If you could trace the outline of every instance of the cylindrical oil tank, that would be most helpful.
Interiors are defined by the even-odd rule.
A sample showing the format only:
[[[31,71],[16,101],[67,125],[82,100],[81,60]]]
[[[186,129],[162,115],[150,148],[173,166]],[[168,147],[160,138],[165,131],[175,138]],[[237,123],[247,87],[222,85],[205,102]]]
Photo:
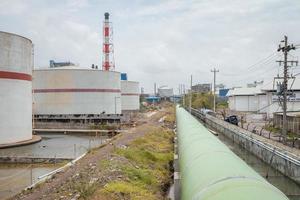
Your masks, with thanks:
[[[124,80],[126,81],[121,81],[121,93],[122,99],[121,103],[122,111],[135,111],[140,109],[139,90],[139,82]]]
[[[65,67],[61,67],[44,69],[37,69],[33,71],[34,115],[78,115],[101,114],[121,114],[121,98],[120,73],[112,71],[104,71],[96,69],[81,68],[74,66],[69,66]]]
[[[177,107],[176,112],[177,133],[178,137],[179,157],[180,170],[181,198],[183,200],[251,200],[257,199],[270,200],[288,200],[288,198],[279,190],[268,182],[251,168],[241,159],[212,134],[196,119],[187,112],[183,108]]]
[[[32,79],[33,57],[33,45],[30,39],[14,34],[4,32],[0,32],[0,144],[9,144],[32,139]]]

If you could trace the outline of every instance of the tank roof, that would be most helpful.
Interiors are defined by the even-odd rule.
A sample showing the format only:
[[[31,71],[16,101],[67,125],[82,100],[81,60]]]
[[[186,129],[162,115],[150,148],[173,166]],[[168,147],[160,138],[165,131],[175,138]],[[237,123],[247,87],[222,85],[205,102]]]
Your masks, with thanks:
[[[24,39],[29,40],[32,44],[32,40],[28,38],[15,33],[8,32],[2,31],[0,31],[0,33],[3,33],[12,35],[23,38]]]

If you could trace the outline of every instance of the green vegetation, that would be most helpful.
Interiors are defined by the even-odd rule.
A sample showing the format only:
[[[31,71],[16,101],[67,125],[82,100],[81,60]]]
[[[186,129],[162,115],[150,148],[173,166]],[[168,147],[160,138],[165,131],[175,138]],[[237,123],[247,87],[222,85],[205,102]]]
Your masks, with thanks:
[[[92,129],[107,130],[115,130],[120,128],[119,125],[115,124],[110,124],[104,123],[106,124],[94,124],[89,127]]]
[[[273,133],[279,133],[280,132],[280,128],[273,126],[275,125],[268,124],[270,125],[266,125],[264,126],[265,130],[269,131]]]
[[[208,93],[193,93],[192,96],[192,107],[196,109],[203,108],[209,109],[213,109],[213,102],[214,97],[212,93],[210,92]],[[216,104],[217,108],[223,109],[228,108],[228,104],[226,101],[222,101],[216,97]],[[185,97],[185,101],[187,105],[190,97],[188,93]]]
[[[224,109],[228,108],[228,102],[224,101],[220,101],[219,103],[218,101],[216,107],[219,109]]]
[[[123,178],[115,179],[108,183],[102,188],[95,193],[95,197],[101,197],[101,199],[130,199],[134,200],[145,199],[165,199],[165,194],[171,182],[173,153],[173,146],[172,142],[173,138],[173,134],[171,131],[161,128],[153,128],[145,136],[134,141],[126,148],[116,148],[113,159],[106,161],[101,161],[101,167],[109,169],[113,168],[118,174],[117,176]]]

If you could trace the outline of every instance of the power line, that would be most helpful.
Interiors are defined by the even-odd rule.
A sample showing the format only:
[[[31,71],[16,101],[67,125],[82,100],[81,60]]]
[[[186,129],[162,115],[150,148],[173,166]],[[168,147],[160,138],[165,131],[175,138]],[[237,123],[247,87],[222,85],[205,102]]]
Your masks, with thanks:
[[[240,76],[240,72],[243,72],[248,73],[253,71],[257,69],[256,68],[263,66],[261,65],[266,65],[270,64],[277,55],[276,56],[273,52],[273,54],[271,54],[271,57],[269,56],[259,62],[256,62],[258,63],[252,65],[246,69],[242,70],[238,73],[223,73],[223,72],[220,74],[227,76]]]
[[[283,98],[282,111],[283,109],[283,117],[282,134],[284,139],[284,143],[286,142],[287,130],[287,95],[288,79],[292,78],[288,75],[288,64],[289,62],[292,66],[295,62],[297,66],[298,65],[298,61],[288,61],[288,54],[290,50],[294,50],[296,49],[294,45],[292,44],[288,44],[288,37],[286,36],[284,36],[284,40],[280,41],[282,42],[284,46],[281,46],[281,44],[279,44],[279,47],[277,51],[282,51],[284,56],[284,60],[283,61],[281,60],[277,61],[279,64],[280,66],[282,62],[284,66],[283,71],[283,75],[285,76],[281,77],[277,77],[277,79],[282,79],[283,77],[283,80],[282,84],[278,85],[280,86],[280,90],[278,94],[279,100],[281,95]]]

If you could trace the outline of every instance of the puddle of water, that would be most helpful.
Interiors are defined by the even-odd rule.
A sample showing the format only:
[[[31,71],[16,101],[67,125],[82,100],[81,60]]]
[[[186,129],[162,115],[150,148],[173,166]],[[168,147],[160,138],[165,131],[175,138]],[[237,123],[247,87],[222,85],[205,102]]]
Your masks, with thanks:
[[[267,181],[279,189],[284,193],[292,200],[300,200],[300,186],[295,182],[289,178],[285,176],[278,171],[274,169],[268,165],[248,151],[222,134],[219,134],[218,138],[226,145],[238,156],[242,159],[257,172],[263,177],[266,177],[267,173],[268,175]]]
[[[79,156],[86,152],[89,148],[96,147],[100,145],[106,141],[109,138],[104,136],[91,136],[78,134],[74,135],[52,134],[38,134],[42,137],[42,141],[34,144],[24,146],[16,147],[5,149],[0,149],[0,156],[25,156],[36,157],[55,158],[53,157],[60,158],[74,158]]]
[[[14,196],[25,188],[38,180],[38,177],[51,171],[59,167],[58,165],[48,166],[43,167],[27,165],[6,165],[0,164],[0,199],[5,199]]]
[[[0,149],[0,156],[15,156],[53,158],[68,158],[72,159],[79,156],[88,151],[88,149],[99,146],[106,141],[109,137],[101,136],[91,136],[79,134],[74,135],[54,134],[38,134],[43,137],[41,142],[29,145],[23,146],[4,149]],[[47,173],[61,166],[57,165],[47,165],[43,166],[23,164],[17,165],[0,164],[0,199],[4,199],[12,196],[18,193],[25,188],[33,183],[37,181],[38,177]]]

